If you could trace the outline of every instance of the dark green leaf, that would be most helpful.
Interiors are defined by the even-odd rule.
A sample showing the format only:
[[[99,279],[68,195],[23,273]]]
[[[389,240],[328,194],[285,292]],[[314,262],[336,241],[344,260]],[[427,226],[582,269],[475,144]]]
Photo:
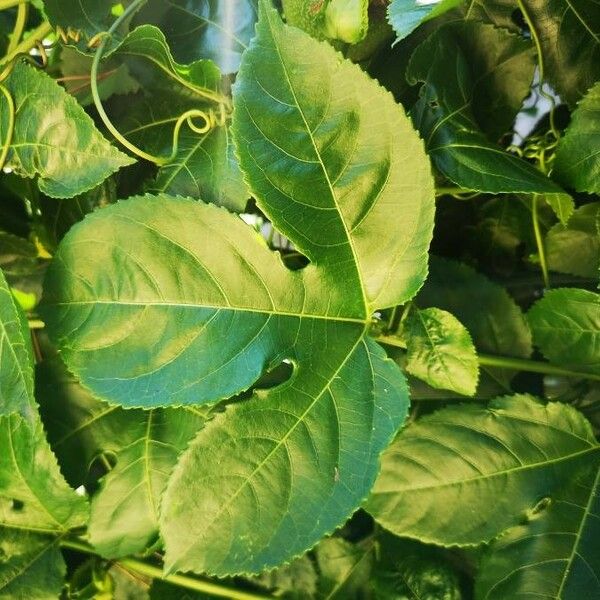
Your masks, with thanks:
[[[562,273],[566,273],[589,278],[597,278],[600,265],[600,235],[598,231],[596,221],[600,213],[600,202],[594,202],[582,206],[574,212],[567,225],[556,224],[548,231],[545,242],[548,266],[552,270]]]
[[[397,535],[441,545],[472,545],[488,542],[508,528],[516,525],[536,506],[540,499],[557,491],[568,481],[574,469],[600,455],[600,451],[588,422],[572,407],[554,402],[545,406],[524,394],[493,401],[487,408],[471,405],[459,405],[443,409],[406,426],[382,457],[382,470],[366,507],[380,524]]]
[[[564,136],[560,139],[553,168],[553,176],[564,185],[581,192],[600,193],[600,83],[597,83],[584,97],[578,105],[572,116],[572,120]],[[600,63],[600,49],[597,56]],[[600,27],[598,35],[600,39]]]
[[[509,29],[517,33],[522,32],[514,16],[518,13],[518,5],[516,0],[466,0],[463,7],[464,13],[464,18],[468,20],[474,20],[492,24],[498,27]]]
[[[577,600],[600,597],[600,554],[598,550],[598,540],[600,536],[600,471],[597,459],[575,473],[570,484],[543,498],[538,507],[526,522],[511,529],[493,543],[483,559],[477,579],[477,598],[489,600],[501,600],[531,596],[544,597],[559,600]]]
[[[533,50],[530,43],[509,32],[476,22],[447,24],[436,31],[416,49],[411,58],[407,71],[408,83],[423,82],[418,102],[411,111],[412,118],[423,136],[429,153],[438,169],[450,180],[463,188],[494,193],[519,192],[537,192],[560,193],[561,189],[530,164],[514,155],[508,153],[487,139],[482,130],[489,130],[494,139],[509,129],[524,97],[529,93],[534,67]]]
[[[576,288],[564,288],[548,291],[543,298],[534,304],[526,315],[533,334],[534,342],[548,360],[562,367],[572,367],[579,370],[600,374],[600,354],[597,350],[600,346],[600,295],[594,292]]]
[[[478,381],[478,364],[476,351],[469,333],[459,320],[450,313],[436,308],[430,308],[425,310],[413,309],[404,321],[403,335],[407,338],[407,358],[406,369],[410,374],[423,380],[433,387],[455,391],[460,394],[471,396],[475,394]]]
[[[32,178],[39,175],[37,182],[41,191],[50,196],[60,198],[72,197],[96,186],[121,167],[135,162],[111,146],[101,135],[95,127],[92,120],[69,94],[44,73],[19,61],[4,84],[12,95],[16,106],[16,118],[15,129],[7,162],[20,176]],[[1,102],[0,109],[1,138],[5,139],[8,120],[7,102]]]
[[[522,0],[541,45],[545,74],[563,99],[573,106],[600,77],[600,5],[592,0]]]

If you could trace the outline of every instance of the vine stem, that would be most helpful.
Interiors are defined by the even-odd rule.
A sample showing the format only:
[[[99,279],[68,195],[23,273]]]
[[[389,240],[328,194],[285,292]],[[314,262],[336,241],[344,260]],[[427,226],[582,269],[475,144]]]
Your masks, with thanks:
[[[545,362],[540,361],[477,353],[479,365],[500,368],[505,368],[548,375],[571,377],[591,380],[596,381],[600,381],[600,375],[576,371],[553,365]],[[406,348],[406,344],[394,336],[388,336],[382,335],[373,338],[381,343],[404,349]]]
[[[2,10],[9,9],[22,4],[26,4],[30,1],[28,0],[0,0],[0,11]]]
[[[533,194],[532,215],[532,222],[541,269],[545,288],[549,288],[550,284],[548,268],[546,258],[543,238],[541,232],[539,221],[538,208],[540,194]]]
[[[29,36],[18,44],[11,53],[6,55],[0,62],[0,64],[8,63],[19,54],[27,54],[30,50],[36,46],[39,41],[44,39],[49,34],[52,32],[52,26],[47,22],[43,22],[38,27],[33,30]]]
[[[271,596],[242,591],[209,581],[205,581],[200,579],[182,575],[164,575],[162,569],[137,559],[129,558],[114,561],[117,565],[134,572],[155,579],[159,579],[177,586],[191,590],[212,595],[216,597],[227,598],[233,600],[271,600]],[[93,548],[82,542],[76,540],[62,539],[59,544],[64,548],[87,554],[96,555]]]
[[[14,29],[10,37],[10,41],[7,50],[7,54],[11,54],[17,46],[23,34],[26,24],[28,13],[28,9],[29,5],[26,3],[20,3],[18,6],[16,23],[15,24]]]

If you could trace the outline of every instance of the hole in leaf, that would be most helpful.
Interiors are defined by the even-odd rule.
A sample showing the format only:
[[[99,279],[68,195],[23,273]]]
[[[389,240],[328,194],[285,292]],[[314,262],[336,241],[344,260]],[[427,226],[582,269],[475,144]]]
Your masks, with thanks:
[[[21,501],[17,499],[12,499],[11,506],[11,510],[15,512],[21,512],[24,508],[24,503]]]
[[[285,359],[275,366],[267,369],[255,383],[252,387],[252,390],[269,390],[277,387],[288,381],[291,377],[294,371],[294,365],[292,361],[288,359]]]
[[[439,102],[436,100],[432,100],[428,102],[430,108],[435,109],[439,108]]]

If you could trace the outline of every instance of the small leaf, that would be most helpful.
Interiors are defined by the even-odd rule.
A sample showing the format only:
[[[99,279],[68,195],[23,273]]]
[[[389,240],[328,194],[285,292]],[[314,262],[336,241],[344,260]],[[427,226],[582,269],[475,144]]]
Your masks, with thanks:
[[[508,528],[517,525],[541,499],[559,490],[572,476],[573,469],[600,456],[600,451],[588,422],[572,407],[554,402],[544,406],[525,394],[493,400],[487,408],[463,404],[442,409],[407,426],[382,456],[382,469],[366,508],[382,526],[398,535],[440,545],[472,545],[488,542]]]
[[[496,137],[508,129],[523,99],[529,92],[533,74],[533,50],[528,42],[517,36],[491,26],[475,22],[447,24],[438,29],[417,48],[411,58],[406,75],[409,83],[423,82],[419,99],[410,114],[425,140],[429,154],[442,174],[461,187],[491,193],[534,192],[562,193],[561,189],[532,165],[514,155],[507,153],[486,138],[479,123],[484,123]]]
[[[407,338],[407,358],[406,369],[410,374],[423,380],[433,387],[450,390],[469,396],[474,396],[477,387],[478,377],[478,367],[477,354],[468,330],[451,313],[435,308],[422,310],[416,309],[410,311],[408,316],[404,321],[403,335]]]
[[[527,521],[507,531],[494,543],[484,555],[476,581],[476,597],[488,600],[535,596],[564,600],[576,600],[600,597],[600,555],[598,551],[598,540],[600,536],[600,472],[597,458],[578,470],[572,477],[572,481],[552,494],[542,499]]]
[[[324,33],[327,38],[340,41],[351,44],[356,44],[365,38],[368,30],[368,8],[369,4],[368,0],[327,0],[325,11]]]
[[[540,42],[545,68],[545,74],[556,88],[561,97],[572,107],[600,77],[600,7],[596,2],[585,0],[522,0]]]
[[[541,300],[537,301],[526,315],[533,334],[534,342],[548,360],[562,367],[568,367],[593,373],[600,374],[600,354],[597,350],[600,346],[600,294],[594,292],[576,288],[563,288],[548,291]]]
[[[420,0],[392,0],[388,7],[388,20],[393,27],[397,35],[397,40],[402,40],[418,27],[423,22],[434,18],[452,9],[457,7],[461,4],[461,0],[435,0],[427,2]]]
[[[21,176],[32,178],[39,175],[37,182],[41,192],[53,197],[66,198],[74,196],[94,187],[120,168],[135,162],[111,146],[96,129],[92,120],[69,94],[47,75],[31,66],[18,62],[6,81],[6,86],[14,99],[16,110],[16,124],[7,163]],[[5,128],[8,122],[8,109],[6,101],[0,104],[0,138],[6,138]]]
[[[25,317],[17,306],[2,271],[0,271],[0,415],[9,415],[17,412],[31,420],[34,403],[32,356],[31,343],[28,325]]]
[[[573,198],[567,194],[545,194],[543,197],[548,204],[552,209],[561,224],[566,225],[575,210],[575,204]]]
[[[579,192],[600,193],[600,153],[598,149],[600,145],[600,81],[586,93],[573,113],[571,122],[564,136],[560,139],[553,166],[553,176],[564,185]],[[598,57],[600,61],[600,44]]]
[[[556,224],[548,231],[545,242],[548,266],[552,270],[562,273],[572,274],[580,277],[597,278],[600,265],[600,234],[597,228],[596,221],[600,213],[600,202],[593,202],[582,206],[575,210],[567,225]]]

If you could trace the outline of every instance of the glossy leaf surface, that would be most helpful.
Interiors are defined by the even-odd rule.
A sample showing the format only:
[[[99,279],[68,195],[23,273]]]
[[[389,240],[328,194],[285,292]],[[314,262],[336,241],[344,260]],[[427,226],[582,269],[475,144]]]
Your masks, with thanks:
[[[433,18],[461,4],[460,0],[438,0],[431,2],[424,3],[417,0],[393,0],[388,7],[388,18],[397,35],[397,39],[400,40],[406,37],[423,22]]]

